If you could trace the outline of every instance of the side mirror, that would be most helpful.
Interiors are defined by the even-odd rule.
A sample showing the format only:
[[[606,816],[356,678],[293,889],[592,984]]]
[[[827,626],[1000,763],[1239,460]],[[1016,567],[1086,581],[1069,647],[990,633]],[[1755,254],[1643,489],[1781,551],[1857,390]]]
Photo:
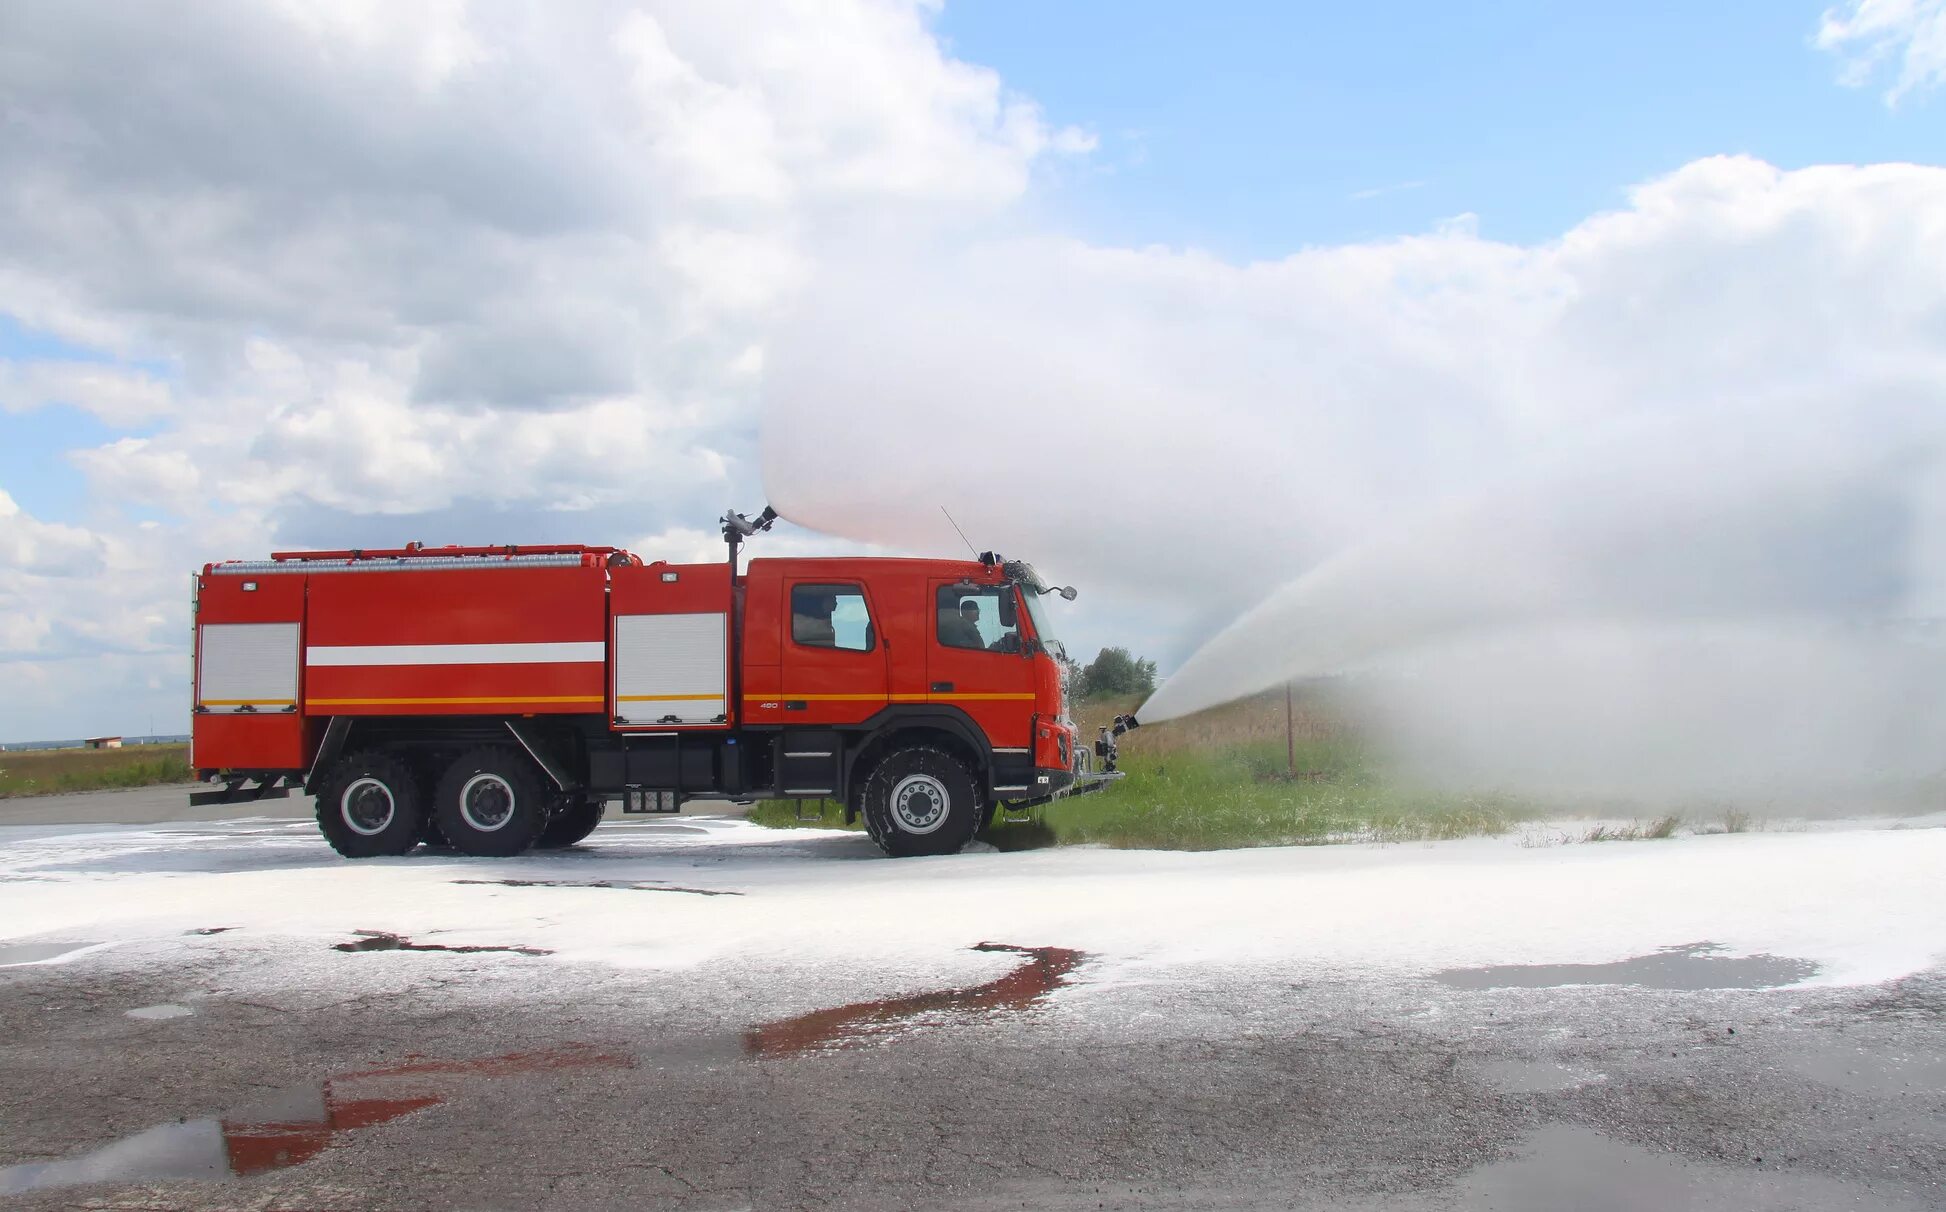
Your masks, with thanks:
[[[1062,586],[1058,591],[1065,600],[1072,602],[1077,598],[1078,592],[1074,586]]]
[[[1003,592],[998,595],[997,605],[999,620],[1003,627],[1016,630],[1018,623],[1018,600],[1010,586],[1002,586]]]

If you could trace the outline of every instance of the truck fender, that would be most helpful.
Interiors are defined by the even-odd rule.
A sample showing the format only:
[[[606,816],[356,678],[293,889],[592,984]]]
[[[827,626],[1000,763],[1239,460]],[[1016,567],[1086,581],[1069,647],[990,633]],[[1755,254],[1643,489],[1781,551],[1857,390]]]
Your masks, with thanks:
[[[961,709],[949,705],[931,704],[891,704],[867,719],[861,727],[861,739],[846,755],[843,786],[848,792],[857,785],[857,778],[866,772],[862,766],[876,760],[887,748],[892,738],[903,732],[935,732],[951,738],[973,764],[970,773],[978,786],[985,786],[991,762],[991,745],[983,730]]]

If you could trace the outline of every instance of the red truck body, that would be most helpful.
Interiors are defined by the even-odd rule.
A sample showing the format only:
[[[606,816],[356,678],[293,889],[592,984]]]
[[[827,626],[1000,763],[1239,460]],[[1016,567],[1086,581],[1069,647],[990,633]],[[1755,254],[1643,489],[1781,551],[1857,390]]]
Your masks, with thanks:
[[[319,795],[320,827],[345,854],[399,853],[425,839],[476,853],[511,853],[591,827],[614,798],[631,810],[671,811],[687,797],[836,799],[893,854],[957,849],[1002,801],[1034,801],[1069,790],[1080,762],[1055,645],[1038,599],[1048,591],[1028,566],[1000,560],[754,559],[740,576],[732,563],[647,563],[618,548],[567,546],[281,553],[269,560],[210,564],[196,577],[196,660],[192,760],[202,778],[226,786],[201,798],[242,798],[300,786]]]

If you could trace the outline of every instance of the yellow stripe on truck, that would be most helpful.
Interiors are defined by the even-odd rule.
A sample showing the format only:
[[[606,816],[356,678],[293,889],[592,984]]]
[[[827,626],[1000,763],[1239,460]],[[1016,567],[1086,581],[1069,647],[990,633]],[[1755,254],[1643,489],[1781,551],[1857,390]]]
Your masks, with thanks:
[[[699,694],[623,695],[617,698],[617,702],[667,702],[720,701],[725,697],[721,692],[712,694]]]

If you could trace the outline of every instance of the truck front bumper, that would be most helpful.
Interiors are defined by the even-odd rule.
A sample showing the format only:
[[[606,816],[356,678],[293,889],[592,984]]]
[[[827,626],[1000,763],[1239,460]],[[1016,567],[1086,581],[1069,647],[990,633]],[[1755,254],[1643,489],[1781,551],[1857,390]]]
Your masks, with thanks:
[[[1010,809],[1022,809],[1097,790],[1124,777],[1121,771],[1108,772],[1045,767],[1034,770],[1032,782],[994,787],[994,797]]]

